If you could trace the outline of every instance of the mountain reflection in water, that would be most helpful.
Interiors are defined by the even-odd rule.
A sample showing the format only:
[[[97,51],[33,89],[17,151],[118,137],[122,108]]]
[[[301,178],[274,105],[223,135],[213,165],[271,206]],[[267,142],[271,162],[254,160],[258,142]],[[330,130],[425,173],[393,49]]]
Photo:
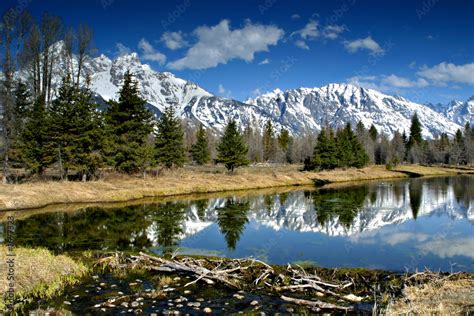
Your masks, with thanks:
[[[16,222],[16,246],[45,247],[57,253],[86,250],[136,250],[150,249],[158,253],[170,253],[175,251],[188,254],[207,254],[234,257],[255,256],[273,263],[284,264],[288,262],[305,261],[328,267],[360,267],[377,268],[401,271],[429,268],[433,270],[474,272],[474,177],[455,177],[416,179],[370,183],[342,188],[324,188],[312,191],[295,191],[277,194],[218,198],[139,205],[110,209],[90,208],[75,212],[61,212],[61,207],[55,212],[33,215]],[[0,225],[0,239],[4,238],[2,234],[3,229]]]

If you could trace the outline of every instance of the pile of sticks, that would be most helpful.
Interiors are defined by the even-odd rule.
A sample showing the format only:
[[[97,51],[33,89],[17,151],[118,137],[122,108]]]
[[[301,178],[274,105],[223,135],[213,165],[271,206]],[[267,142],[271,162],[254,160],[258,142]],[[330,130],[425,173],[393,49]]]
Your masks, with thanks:
[[[160,273],[183,273],[193,277],[193,280],[183,286],[187,287],[198,282],[209,284],[219,283],[232,289],[239,290],[263,291],[268,294],[278,295],[284,301],[294,304],[309,307],[316,311],[325,310],[331,310],[350,311],[354,309],[353,303],[358,303],[368,298],[359,296],[349,293],[349,288],[354,285],[352,280],[339,283],[323,281],[316,273],[311,273],[299,266],[288,265],[285,269],[276,270],[271,266],[259,260],[251,258],[239,259],[200,259],[187,257],[166,259],[142,253],[138,255],[125,256],[122,260],[117,260],[117,255],[101,259],[101,263],[106,263],[115,268],[133,268],[138,267]],[[325,297],[325,301],[320,300]]]

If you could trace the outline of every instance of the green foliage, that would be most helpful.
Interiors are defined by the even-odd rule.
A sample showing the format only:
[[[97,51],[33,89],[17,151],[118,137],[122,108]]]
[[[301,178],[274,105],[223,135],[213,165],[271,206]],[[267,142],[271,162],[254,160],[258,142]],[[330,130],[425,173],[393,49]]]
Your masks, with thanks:
[[[210,161],[210,157],[209,144],[207,133],[202,124],[200,126],[196,134],[196,143],[192,146],[191,151],[192,157],[195,162],[199,165],[202,165],[207,163]]]
[[[153,129],[152,115],[145,107],[146,101],[140,97],[138,83],[133,78],[131,73],[127,71],[124,76],[124,80],[123,85],[120,91],[120,96],[118,101],[113,101],[109,102],[109,107],[106,114],[107,135],[108,137],[106,146],[109,163],[118,170],[128,173],[136,172],[143,169],[146,162],[143,159],[144,155],[144,151],[148,141],[148,137]]]
[[[271,120],[268,120],[265,125],[263,131],[263,160],[266,161],[270,161],[275,159],[276,149],[276,145],[275,132]]]
[[[312,159],[310,162],[305,164],[305,170],[330,170],[339,167],[355,167],[360,168],[364,166],[368,163],[369,159],[367,154],[351,128],[350,124],[347,124],[345,128],[339,131],[335,138],[331,129],[328,131],[322,130],[318,136]]]
[[[281,149],[285,152],[287,153],[291,138],[288,130],[287,130],[283,128],[278,136],[278,143]]]
[[[14,123],[15,127],[12,134],[11,139],[11,143],[9,155],[9,159],[13,167],[21,167],[22,145],[22,135],[25,129],[25,125],[28,119],[28,115],[32,112],[33,108],[32,98],[29,92],[27,85],[20,81],[17,86],[15,93],[15,98],[14,115],[15,121]]]
[[[85,178],[88,176],[93,176],[102,163],[103,128],[101,115],[97,111],[97,106],[92,100],[92,92],[87,88],[80,89],[76,86],[69,77],[64,78],[60,88],[58,98],[53,101],[50,108],[50,135],[51,147],[56,153],[55,161],[58,163],[63,174],[67,177],[69,170],[75,170]]]
[[[41,177],[45,170],[54,160],[54,149],[51,149],[49,119],[48,114],[45,108],[45,104],[40,97],[35,102],[31,111],[27,116],[28,117],[23,131],[21,135],[21,159],[27,169],[34,173],[38,173]]]
[[[408,147],[411,148],[411,147],[416,144],[420,146],[423,141],[421,123],[419,119],[417,114],[416,111],[412,118],[410,130],[410,136],[408,142]]]
[[[372,124],[369,130],[369,135],[372,140],[372,141],[376,141],[378,134],[378,132],[374,125]]]
[[[247,146],[246,146],[242,136],[239,132],[235,121],[231,120],[227,125],[225,129],[224,133],[218,146],[218,150],[217,163],[223,163],[229,171],[233,172],[234,168],[242,166],[248,165],[249,162],[246,157],[248,150]]]
[[[179,119],[175,117],[175,113],[172,106],[166,107],[157,124],[157,129],[155,143],[155,153],[158,162],[164,164],[167,168],[184,166],[185,158],[185,152],[182,127]]]

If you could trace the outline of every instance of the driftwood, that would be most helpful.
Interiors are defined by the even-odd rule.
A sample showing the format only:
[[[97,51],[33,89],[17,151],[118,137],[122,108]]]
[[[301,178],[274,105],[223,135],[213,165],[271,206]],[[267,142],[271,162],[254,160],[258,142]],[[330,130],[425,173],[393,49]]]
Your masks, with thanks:
[[[140,252],[139,255],[122,257],[117,254],[98,260],[102,264],[108,264],[112,267],[121,269],[125,266],[138,267],[161,273],[184,273],[195,277],[183,287],[187,287],[202,281],[209,284],[219,283],[236,290],[260,290],[266,287],[266,291],[277,294],[284,300],[294,304],[311,307],[316,310],[323,309],[348,311],[353,310],[351,303],[362,302],[366,297],[357,296],[347,290],[354,282],[353,280],[340,283],[324,281],[319,276],[299,266],[294,267],[289,264],[286,270],[276,272],[273,267],[259,260],[251,258],[241,259],[199,259],[187,257],[173,257],[169,259],[152,256]],[[286,293],[300,292],[308,297],[332,297],[346,302],[347,306],[341,306],[319,300],[308,300],[286,296]]]

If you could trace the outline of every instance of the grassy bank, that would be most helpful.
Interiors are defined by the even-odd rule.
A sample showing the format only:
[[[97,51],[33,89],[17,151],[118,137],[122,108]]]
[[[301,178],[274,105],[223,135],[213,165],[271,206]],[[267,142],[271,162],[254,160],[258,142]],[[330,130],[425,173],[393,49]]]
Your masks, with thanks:
[[[78,280],[87,270],[85,266],[64,255],[55,256],[45,249],[14,248],[15,253],[13,270],[14,282],[12,287],[15,301],[28,304],[31,300],[44,299],[50,298],[57,294],[66,286],[76,283]],[[5,294],[10,292],[8,287],[12,280],[7,280],[8,274],[6,270],[1,272],[0,285],[0,311],[5,310],[9,304],[9,296]],[[0,256],[2,263],[7,262],[7,249],[3,244],[0,248]],[[1,269],[7,269],[4,265]]]
[[[106,174],[102,180],[83,183],[79,182],[39,181],[15,185],[0,185],[0,210],[12,210],[43,207],[48,205],[62,203],[85,203],[120,202],[151,197],[159,197],[188,194],[208,193],[228,191],[247,190],[292,186],[312,185],[316,182],[328,182],[335,183],[343,182],[407,177],[414,174],[422,176],[436,175],[437,176],[472,172],[472,170],[436,167],[426,167],[415,165],[404,165],[390,171],[383,166],[371,166],[360,169],[352,169],[315,172],[304,172],[298,171],[302,166],[293,165],[289,166],[255,166],[238,169],[234,174],[228,174],[223,167],[214,166],[210,167],[188,167],[176,170],[165,171],[158,176],[150,176],[145,179],[129,176],[113,174]]]

